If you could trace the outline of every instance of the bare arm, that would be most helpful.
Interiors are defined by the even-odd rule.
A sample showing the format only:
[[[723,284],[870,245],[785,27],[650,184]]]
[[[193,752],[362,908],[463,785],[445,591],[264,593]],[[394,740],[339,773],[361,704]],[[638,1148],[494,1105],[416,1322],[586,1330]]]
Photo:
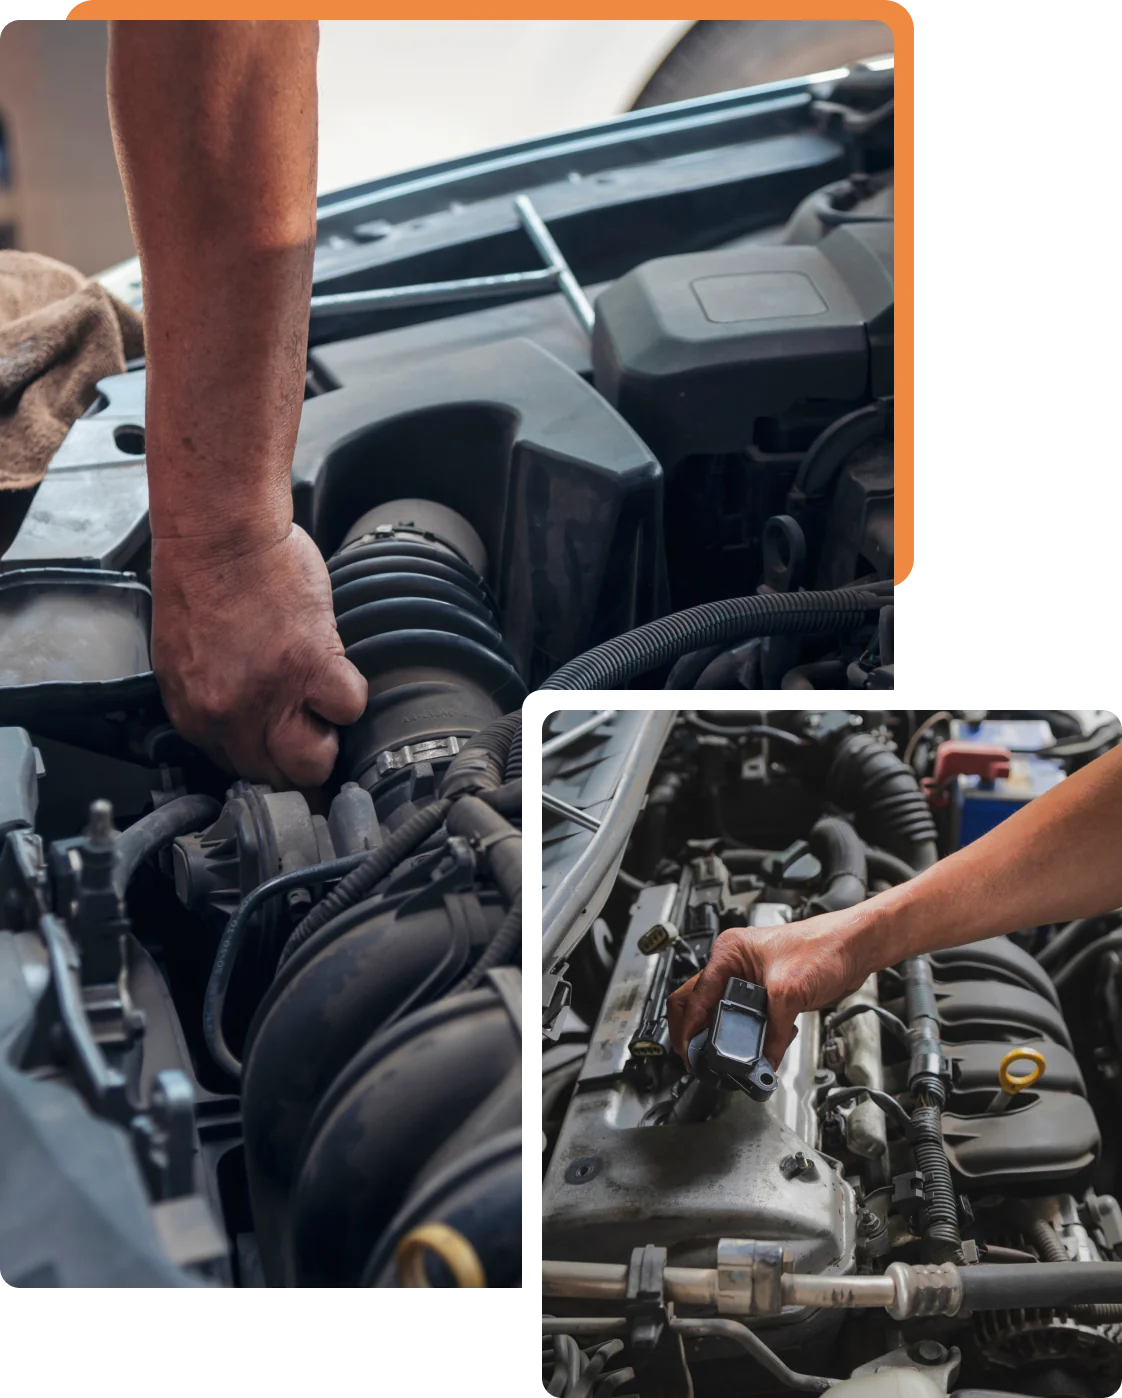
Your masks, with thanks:
[[[183,732],[242,775],[283,784],[315,785],[328,777],[338,747],[332,724],[354,721],[365,703],[365,683],[341,653],[323,561],[292,519],[290,470],[303,393],[315,218],[317,28],[312,22],[141,22],[111,25],[108,88],[115,143],[143,273],[147,371],[147,453],[153,545],[153,659],[170,716]]]
[[[1122,748],[1101,757],[973,842],[912,880],[880,894],[855,908],[775,929],[734,929],[719,936],[706,969],[670,997],[671,1029],[679,1054],[708,1020],[730,974],[766,984],[769,994],[769,1056],[776,1064],[793,1037],[796,1014],[828,1006],[858,987],[869,974],[908,957],[1031,926],[1090,916],[1122,905]]]

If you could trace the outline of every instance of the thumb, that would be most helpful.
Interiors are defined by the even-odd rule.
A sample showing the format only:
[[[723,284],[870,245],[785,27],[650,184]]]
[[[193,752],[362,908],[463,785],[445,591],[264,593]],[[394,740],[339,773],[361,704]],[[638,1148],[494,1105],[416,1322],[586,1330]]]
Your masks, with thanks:
[[[689,1041],[708,1024],[717,1005],[721,999],[729,977],[741,973],[739,951],[729,932],[717,937],[705,968],[671,996],[671,1004],[676,1001],[673,1014],[669,1019],[673,1048],[686,1063]]]
[[[331,654],[308,688],[304,698],[308,709],[332,725],[346,726],[355,722],[364,712],[368,697],[368,686],[366,678],[342,653]]]

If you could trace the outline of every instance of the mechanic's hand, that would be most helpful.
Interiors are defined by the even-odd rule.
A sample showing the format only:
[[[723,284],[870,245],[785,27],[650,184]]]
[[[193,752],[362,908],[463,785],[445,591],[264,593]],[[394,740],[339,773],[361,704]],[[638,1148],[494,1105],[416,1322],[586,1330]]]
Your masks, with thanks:
[[[245,543],[219,551],[185,538],[162,538],[153,540],[152,579],[154,602],[152,660],[168,714],[178,731],[223,766],[250,780],[267,782],[278,788],[320,786],[329,778],[339,747],[334,725],[352,724],[363,712],[367,697],[367,681],[345,657],[335,624],[329,580],[322,556],[306,533],[294,524],[286,536],[253,548]]]
[[[717,937],[705,968],[673,993],[668,999],[667,1012],[673,1046],[684,1062],[690,1040],[708,1025],[730,977],[735,976],[764,986],[768,993],[768,1024],[763,1053],[776,1068],[796,1034],[795,1019],[800,1012],[828,1007],[859,987],[874,967],[868,963],[864,918],[857,910],[846,910],[776,927],[730,929]]]

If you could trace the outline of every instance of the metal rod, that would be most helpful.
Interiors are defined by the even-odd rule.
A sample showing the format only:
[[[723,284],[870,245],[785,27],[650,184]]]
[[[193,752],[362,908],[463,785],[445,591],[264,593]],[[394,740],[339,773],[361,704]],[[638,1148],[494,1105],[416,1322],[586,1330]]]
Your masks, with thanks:
[[[527,196],[519,195],[514,200],[515,208],[524,229],[547,265],[558,274],[559,289],[590,338],[593,332],[595,317],[592,306],[544,222]]]
[[[628,1267],[624,1264],[571,1262],[543,1260],[543,1294],[548,1297],[563,1297],[596,1300],[626,1299]],[[699,1305],[716,1305],[717,1275],[715,1269],[668,1266],[664,1273],[667,1296],[680,1304]]]
[[[602,825],[600,821],[543,789],[542,796],[542,803],[545,808],[573,823],[593,832],[599,831]]]
[[[625,1299],[628,1267],[624,1264],[619,1264],[554,1261],[544,1260],[543,1265],[543,1295],[547,1297],[563,1297],[598,1300]]]
[[[668,1292],[681,1304],[700,1306],[715,1306],[717,1302],[717,1273],[714,1269],[679,1267],[671,1266],[666,1268],[664,1273]]]
[[[560,751],[592,732],[615,714],[615,710],[604,710],[596,713],[589,718],[542,744],[541,755],[543,759]]]
[[[758,1336],[740,1322],[729,1318],[706,1318],[690,1319],[674,1317],[669,1320],[670,1329],[680,1334],[718,1336],[735,1342],[752,1355],[763,1368],[787,1388],[805,1392],[820,1393],[842,1380],[822,1376],[808,1375],[793,1370]]]
[[[780,1278],[780,1293],[783,1304],[829,1308],[863,1308],[888,1307],[896,1300],[896,1286],[893,1277],[885,1275],[854,1276],[787,1274]]]
[[[780,1279],[781,1304],[827,1308],[874,1308],[892,1306],[897,1296],[896,1279],[890,1275],[823,1275],[786,1273]],[[624,1264],[543,1261],[543,1294],[547,1297],[562,1297],[602,1301],[626,1299],[628,1267]],[[679,1304],[705,1306],[717,1304],[718,1273],[715,1269],[668,1266],[664,1275],[667,1298]]]
[[[542,1335],[567,1334],[576,1337],[585,1335],[604,1334],[627,1335],[628,1323],[624,1317],[562,1317],[542,1316]]]
[[[343,293],[326,294],[311,297],[310,312],[312,320],[379,309],[391,309],[485,299],[498,295],[529,294],[557,288],[561,280],[562,270],[553,266],[528,272],[495,275]]]

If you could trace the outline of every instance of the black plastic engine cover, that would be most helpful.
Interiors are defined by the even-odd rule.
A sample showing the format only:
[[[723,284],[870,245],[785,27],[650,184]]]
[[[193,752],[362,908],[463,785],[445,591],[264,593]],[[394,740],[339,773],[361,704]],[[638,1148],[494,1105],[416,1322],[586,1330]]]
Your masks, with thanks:
[[[495,595],[505,638],[525,679],[533,686],[574,654],[654,617],[662,504],[662,474],[651,453],[606,402],[578,375],[531,341],[515,340],[413,364],[396,374],[378,373],[305,403],[292,472],[297,521],[310,528],[326,555],[337,548],[356,516],[376,505],[403,497],[434,499],[465,517],[481,537],[491,562],[487,580]]]
[[[81,726],[84,747],[112,752],[127,742],[126,723],[115,720],[127,713],[144,714],[150,725],[167,727],[149,657],[151,593],[134,575],[95,568],[48,566],[0,572],[0,723],[26,727],[37,735],[68,740],[73,726]]]
[[[834,401],[840,412],[872,395],[891,394],[893,326],[892,224],[869,224],[837,229],[815,246],[760,245],[729,251],[671,257],[646,263],[620,279],[599,297],[593,348],[595,387],[622,412],[667,470],[689,455],[740,451],[752,443],[757,419],[778,417],[804,400]]]
[[[944,1141],[952,1168],[966,1186],[984,1183],[990,1187],[1035,1193],[1068,1187],[1091,1171],[1098,1154],[1100,1137],[1093,1110],[1086,1100],[1069,1092],[1023,1090],[1005,1113],[963,1117],[945,1112],[942,1120]]]
[[[1059,1001],[1053,982],[1037,960],[1007,937],[999,936],[957,947],[933,951],[928,955],[939,982],[990,979],[1036,991],[1058,1009]]]
[[[1033,957],[1007,938],[997,937],[931,954],[941,1034],[952,1072],[952,1092],[943,1115],[943,1133],[949,1162],[961,1187],[1007,1190],[1012,1193],[1038,1193],[1072,1188],[1089,1176],[1100,1151],[1101,1137],[1051,981]],[[1038,1082],[1005,1099],[1000,1091],[999,1067],[1003,1057],[1013,1048],[1035,1049],[1047,1062]]]

